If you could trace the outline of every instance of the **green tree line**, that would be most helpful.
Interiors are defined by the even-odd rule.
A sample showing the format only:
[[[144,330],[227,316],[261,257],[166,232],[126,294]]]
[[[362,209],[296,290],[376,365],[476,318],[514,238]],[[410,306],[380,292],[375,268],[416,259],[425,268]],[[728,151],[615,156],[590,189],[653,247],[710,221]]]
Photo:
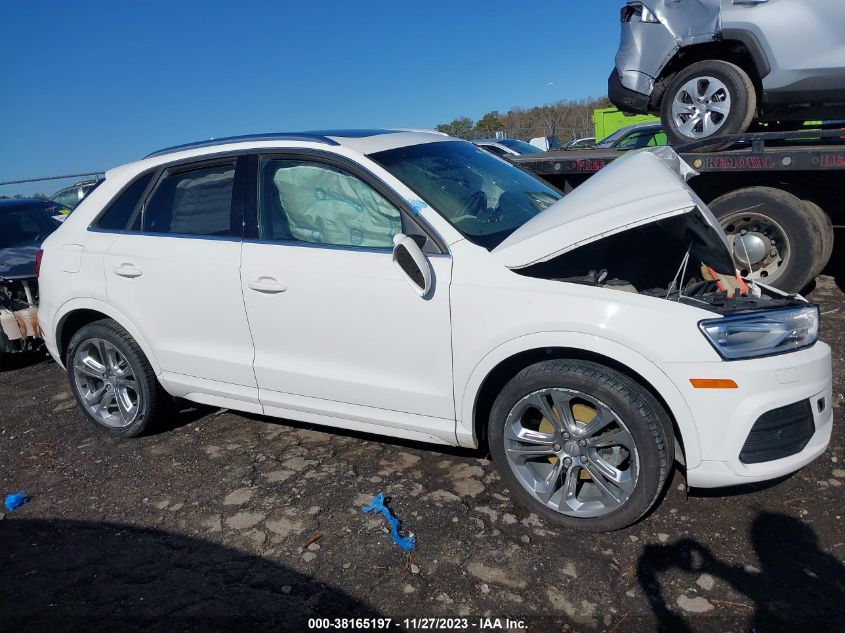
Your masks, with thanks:
[[[476,121],[466,116],[460,116],[448,123],[443,123],[436,126],[437,130],[458,138],[471,139],[490,137],[495,136],[497,132],[504,132],[508,137],[526,140],[541,136],[558,136],[564,142],[572,139],[593,136],[593,109],[610,107],[610,103],[606,97],[575,100],[561,100],[540,106],[535,106],[530,108],[514,107],[504,114],[496,110],[487,113]]]

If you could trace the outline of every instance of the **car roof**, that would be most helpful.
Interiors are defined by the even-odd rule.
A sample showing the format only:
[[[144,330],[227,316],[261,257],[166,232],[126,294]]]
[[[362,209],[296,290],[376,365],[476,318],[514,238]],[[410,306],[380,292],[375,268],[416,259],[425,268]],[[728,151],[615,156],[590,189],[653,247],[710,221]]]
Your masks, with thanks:
[[[353,146],[358,144],[351,141],[387,135],[430,135],[439,137],[448,136],[442,133],[428,130],[404,129],[335,129],[298,132],[288,132],[249,134],[197,141],[164,148],[148,154],[145,158],[151,158],[193,149],[210,148],[239,143],[285,141],[303,141],[324,144],[329,146],[348,145]]]
[[[117,166],[107,171],[105,175],[106,179],[132,177],[144,170],[172,162],[190,159],[200,160],[223,152],[284,149],[296,147],[301,143],[348,148],[360,154],[366,155],[397,148],[442,141],[464,142],[437,131],[406,128],[392,129],[361,129],[251,134],[211,139],[184,144],[158,150],[137,161]]]
[[[636,123],[621,129],[629,132],[652,128],[662,128],[662,123],[659,121],[650,121],[648,122],[644,122]]]
[[[16,210],[22,208],[44,208],[54,206],[62,206],[51,200],[45,200],[34,198],[12,198],[10,199],[4,199],[0,200],[0,211],[7,211]]]

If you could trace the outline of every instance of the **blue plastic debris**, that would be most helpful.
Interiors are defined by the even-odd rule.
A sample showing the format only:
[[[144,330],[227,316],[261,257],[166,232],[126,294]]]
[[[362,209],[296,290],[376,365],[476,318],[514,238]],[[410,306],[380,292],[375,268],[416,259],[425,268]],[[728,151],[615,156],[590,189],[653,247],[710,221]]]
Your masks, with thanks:
[[[378,511],[384,516],[391,528],[392,537],[397,546],[406,552],[410,552],[415,548],[416,540],[413,533],[409,533],[407,537],[404,537],[399,534],[399,521],[384,504],[384,494],[380,493],[374,498],[371,504],[363,508],[363,512]]]
[[[19,492],[7,495],[4,502],[5,508],[10,512],[29,502],[30,498],[26,496],[25,491],[21,490]]]

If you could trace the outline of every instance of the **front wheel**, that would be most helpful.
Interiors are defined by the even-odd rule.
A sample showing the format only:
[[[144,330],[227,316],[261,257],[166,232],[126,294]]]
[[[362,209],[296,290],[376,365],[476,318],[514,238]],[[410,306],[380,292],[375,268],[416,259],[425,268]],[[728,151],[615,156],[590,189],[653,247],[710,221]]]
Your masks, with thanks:
[[[489,441],[492,458],[505,483],[521,504],[557,525],[588,531],[609,531],[626,527],[641,518],[656,501],[667,480],[674,455],[672,425],[664,409],[646,389],[623,374],[593,362],[566,360],[553,360],[532,365],[519,373],[506,385],[494,403],[489,422]]]
[[[744,133],[753,121],[756,109],[756,94],[752,81],[743,69],[733,64],[719,60],[707,60],[693,64],[679,72],[671,82],[662,99],[661,112],[662,124],[672,146],[713,138]],[[721,149],[731,144],[716,143],[703,149],[715,150]]]

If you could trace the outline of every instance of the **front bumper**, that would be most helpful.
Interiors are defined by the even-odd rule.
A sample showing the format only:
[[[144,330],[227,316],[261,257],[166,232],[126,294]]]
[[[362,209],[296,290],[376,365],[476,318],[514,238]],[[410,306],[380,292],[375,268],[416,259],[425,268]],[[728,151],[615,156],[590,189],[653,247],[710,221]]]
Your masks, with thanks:
[[[692,487],[713,488],[769,480],[794,472],[812,461],[822,454],[829,444],[833,425],[831,351],[825,343],[817,342],[813,347],[796,352],[765,358],[742,361],[699,363],[665,363],[662,368],[678,387],[690,408],[698,434],[701,462],[687,465],[687,482]],[[757,463],[743,463],[739,456],[755,422],[771,410],[809,400],[815,430],[806,445],[797,453],[778,459]],[[690,382],[690,378],[730,378],[738,384],[738,389],[695,389]]]
[[[616,69],[614,69],[611,74],[608,80],[608,97],[612,104],[624,112],[643,114],[647,114],[650,98],[648,94],[643,94],[627,88],[623,85]]]

